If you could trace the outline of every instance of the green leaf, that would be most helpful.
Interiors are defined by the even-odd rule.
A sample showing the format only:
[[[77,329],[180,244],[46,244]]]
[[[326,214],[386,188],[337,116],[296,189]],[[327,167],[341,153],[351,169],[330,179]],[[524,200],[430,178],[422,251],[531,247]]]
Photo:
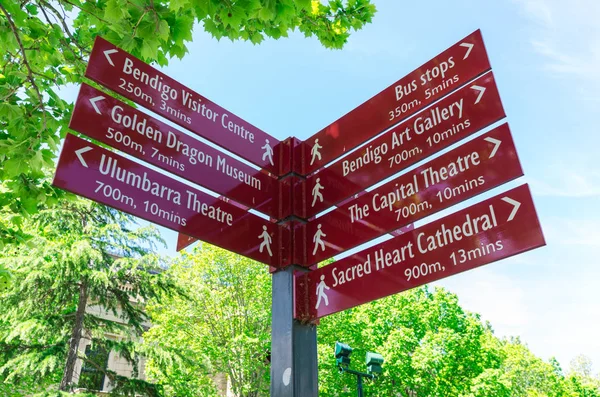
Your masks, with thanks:
[[[168,40],[169,36],[170,30],[169,26],[166,20],[161,20],[158,26],[158,33],[157,33],[159,38],[165,41]]]
[[[263,35],[260,33],[256,32],[250,36],[250,41],[254,44],[260,44],[264,39]]]
[[[34,197],[29,197],[21,199],[21,204],[26,211],[30,214],[35,214],[38,210],[38,199]]]
[[[121,19],[129,16],[129,14],[126,7],[124,7],[116,0],[107,0],[106,6],[104,14],[104,18],[110,21],[118,21]]]
[[[302,10],[309,10],[311,7],[311,0],[295,0],[295,2],[297,9]]]
[[[170,26],[172,37],[176,44],[180,46],[183,45],[184,41],[191,41],[192,37],[193,27],[194,21],[192,17],[185,16],[181,16],[176,19]]]
[[[187,47],[183,46],[173,45],[170,50],[170,54],[171,56],[175,56],[180,59],[184,59],[183,58],[188,52],[188,51]]]
[[[33,169],[41,169],[43,165],[43,158],[42,151],[37,151],[33,157],[29,160],[30,164]]]
[[[259,10],[258,15],[259,18],[264,21],[269,21],[275,18],[275,13],[274,9],[271,9],[267,7],[264,7]]]
[[[169,9],[176,12],[180,9],[186,7],[184,6],[189,6],[188,0],[170,0],[169,3]]]
[[[220,15],[224,25],[229,26],[237,30],[242,23],[242,20],[246,18],[246,14],[243,8],[235,5],[230,8],[225,8],[221,11]]]
[[[222,31],[218,28],[214,20],[210,19],[205,19],[207,20],[204,20],[204,29],[214,37],[218,39],[220,39],[223,35]]]
[[[156,59],[158,54],[158,49],[160,42],[156,39],[145,39],[142,44],[141,54],[144,59],[148,61],[152,61]]]
[[[10,104],[6,103],[0,103],[0,118],[13,122],[18,119],[22,118],[23,114],[22,108],[17,105]]]
[[[5,175],[7,179],[11,179],[15,177],[28,170],[28,162],[21,158],[17,157],[13,157],[5,161],[3,165],[4,167]]]
[[[135,38],[130,35],[126,35],[119,43],[118,46],[124,50],[131,53],[137,46],[137,42],[136,42]]]

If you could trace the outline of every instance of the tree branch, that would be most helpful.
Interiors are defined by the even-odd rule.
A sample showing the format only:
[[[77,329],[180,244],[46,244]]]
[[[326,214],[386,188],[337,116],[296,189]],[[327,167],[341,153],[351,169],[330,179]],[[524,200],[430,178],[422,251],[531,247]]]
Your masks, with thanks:
[[[72,2],[68,0],[59,0],[69,4],[87,14],[97,19],[102,22],[106,23],[106,24],[110,25],[111,24],[107,21],[99,17],[91,12]]]
[[[83,60],[83,54],[89,54],[89,51],[83,47],[79,45],[78,41],[73,37],[70,31],[68,26],[59,11],[46,1],[42,0],[41,3],[43,3],[47,8],[51,10],[53,14],[61,24],[65,33],[67,34],[71,41],[81,52],[80,59]],[[40,4],[42,11],[44,7]]]
[[[32,85],[35,91],[38,96],[40,102],[42,113],[44,131],[47,127],[46,118],[46,113],[45,108],[43,102],[43,97],[34,79],[33,75],[33,71],[29,63],[27,58],[26,51],[22,43],[18,30],[13,21],[11,16],[2,4],[0,4],[0,9],[5,15],[7,19],[20,48],[23,56],[23,61],[28,71],[28,78]]]

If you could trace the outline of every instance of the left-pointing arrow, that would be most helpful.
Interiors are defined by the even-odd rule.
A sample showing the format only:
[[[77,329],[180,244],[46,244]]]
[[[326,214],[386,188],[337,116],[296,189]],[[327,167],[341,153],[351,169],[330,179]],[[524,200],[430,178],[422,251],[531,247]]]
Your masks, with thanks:
[[[116,49],[109,49],[111,50],[106,50],[103,52],[109,64],[114,67],[115,66],[110,56],[110,54],[116,53],[119,51]]]
[[[96,96],[98,97],[90,98],[89,100],[94,109],[95,109],[96,113],[101,114],[102,114],[96,104],[96,102],[106,99],[105,98],[104,96]]]
[[[521,203],[515,200],[508,197],[503,197],[502,200],[510,204],[514,207],[507,220],[507,222],[509,222],[514,219],[515,216],[517,212],[521,205]]]
[[[83,160],[82,154],[92,150],[92,147],[87,146],[75,151],[75,153],[81,163],[84,167],[89,168],[87,164],[84,159]]]

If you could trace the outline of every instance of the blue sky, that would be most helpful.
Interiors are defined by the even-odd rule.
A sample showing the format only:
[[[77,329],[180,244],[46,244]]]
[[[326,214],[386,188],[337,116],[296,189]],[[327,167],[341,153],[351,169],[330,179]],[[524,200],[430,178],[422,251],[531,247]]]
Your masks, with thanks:
[[[481,30],[525,174],[524,178],[479,197],[476,201],[525,182],[530,183],[547,242],[546,247],[435,283],[457,293],[463,306],[490,321],[499,336],[519,335],[536,354],[545,359],[556,355],[565,370],[574,356],[585,354],[592,358],[597,373],[600,369],[600,262],[597,255],[600,248],[600,167],[597,162],[600,143],[596,118],[600,101],[600,4],[595,0],[461,0],[451,1],[435,0],[412,1],[376,0],[378,12],[371,25],[355,33],[342,51],[324,49],[316,39],[305,39],[299,32],[279,41],[268,40],[257,46],[247,43],[216,42],[197,26],[188,56],[182,61],[174,61],[162,71],[281,140],[292,135],[304,140],[476,29]],[[166,232],[170,254],[174,253],[175,233]],[[450,211],[465,207],[468,202]]]

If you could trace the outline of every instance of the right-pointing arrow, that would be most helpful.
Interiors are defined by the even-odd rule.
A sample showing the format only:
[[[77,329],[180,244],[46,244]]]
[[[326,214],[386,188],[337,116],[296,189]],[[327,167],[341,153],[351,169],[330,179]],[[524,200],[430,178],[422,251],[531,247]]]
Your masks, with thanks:
[[[521,205],[521,203],[515,200],[508,197],[503,197],[502,200],[510,204],[514,207],[507,220],[507,222],[510,222],[515,216],[517,212]]]
[[[484,140],[491,143],[495,145],[490,154],[489,157],[490,158],[494,157],[501,143],[501,141],[491,137],[486,137],[488,138],[484,138]]]
[[[480,86],[474,85],[470,88],[479,91],[479,94],[474,103],[475,104],[479,103],[486,90],[486,88]]]
[[[460,46],[468,48],[467,49],[467,51],[463,59],[467,59],[471,52],[474,46],[474,44],[466,43],[461,43]]]
[[[98,96],[96,97],[88,99],[95,110],[98,114],[102,114],[96,104],[96,102],[106,99],[105,98],[104,96]]]
[[[110,54],[116,53],[119,51],[116,49],[109,49],[111,50],[106,50],[105,49],[104,54],[109,64],[114,67],[115,66],[111,58],[110,59]]]
[[[84,159],[83,160],[82,154],[92,150],[92,147],[87,146],[75,151],[75,153],[81,163],[84,167],[89,168],[87,164]]]

